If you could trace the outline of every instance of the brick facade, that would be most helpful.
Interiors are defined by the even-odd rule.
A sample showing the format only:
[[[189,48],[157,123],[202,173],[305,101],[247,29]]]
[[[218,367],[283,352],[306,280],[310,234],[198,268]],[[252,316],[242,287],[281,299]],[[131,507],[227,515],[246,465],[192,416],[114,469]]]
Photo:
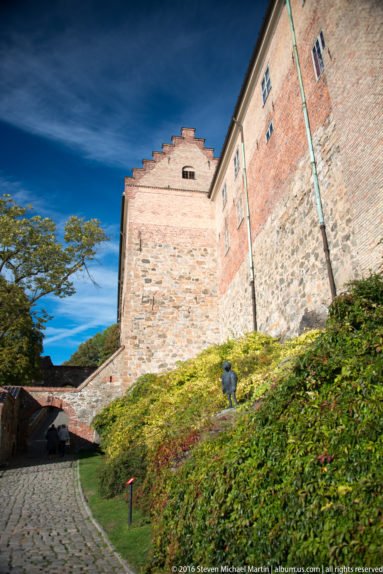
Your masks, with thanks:
[[[272,3],[262,37],[256,48],[235,112],[236,117],[243,124],[256,292],[258,329],[273,335],[293,336],[306,326],[323,323],[331,297],[315,199],[309,152],[287,8],[283,1]],[[378,269],[382,256],[378,243],[383,235],[382,150],[383,117],[382,94],[382,49],[383,4],[373,0],[355,4],[346,0],[309,2],[292,0],[291,4],[317,167],[331,260],[338,293],[348,280]],[[238,226],[236,206],[240,195],[244,199],[242,163],[238,175],[234,170],[234,157],[240,146],[240,131],[232,121],[210,193],[215,206],[218,238],[219,310],[221,337],[238,335],[251,328],[251,304],[249,284],[248,246],[245,220]],[[318,80],[314,72],[312,48],[321,31],[325,42],[323,52],[324,71]],[[262,81],[268,67],[272,87],[265,101],[262,96]],[[268,142],[265,135],[272,121],[273,130]],[[227,201],[223,207],[222,189],[225,184]],[[228,229],[229,249],[225,237],[225,225]]]
[[[172,144],[163,145],[163,152],[153,152],[153,160],[143,162],[143,170],[133,170],[133,178],[126,178],[125,195],[127,207],[124,211],[123,228],[120,311],[121,343],[125,346],[123,375],[124,383],[128,384],[144,373],[161,371],[174,367],[177,361],[190,358],[219,339],[217,308],[217,268],[214,211],[207,194],[216,165],[212,150],[204,147],[204,140],[195,137],[193,129],[182,128],[180,137],[172,137]],[[182,174],[185,167],[194,172],[194,179],[185,179]]]

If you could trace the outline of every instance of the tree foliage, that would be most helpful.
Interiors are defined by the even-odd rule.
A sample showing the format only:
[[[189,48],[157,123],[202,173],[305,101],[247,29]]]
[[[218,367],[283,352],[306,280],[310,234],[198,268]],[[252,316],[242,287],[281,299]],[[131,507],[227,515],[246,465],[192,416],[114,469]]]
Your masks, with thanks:
[[[77,350],[71,355],[70,359],[63,363],[64,365],[73,366],[99,366],[113,354],[119,347],[119,324],[114,324],[101,332],[97,333],[79,346]]]
[[[56,225],[51,219],[34,215],[31,206],[23,207],[19,205],[8,195],[3,195],[0,199],[0,351],[6,362],[0,365],[0,377],[3,379],[12,373],[20,383],[31,377],[32,371],[27,367],[36,363],[36,353],[40,350],[42,337],[41,330],[48,317],[44,311],[37,315],[34,306],[43,296],[51,294],[60,297],[72,295],[75,291],[72,276],[82,269],[87,270],[87,264],[94,259],[97,246],[107,238],[97,219],[87,221],[74,216],[70,217],[64,226],[63,243],[58,240]]]
[[[32,315],[29,301],[22,288],[14,284],[7,282],[5,278],[0,275],[0,386],[24,383],[26,377],[30,379],[39,376],[39,360],[42,349],[42,341],[41,324],[38,318]]]
[[[64,229],[64,244],[57,240],[56,225],[51,219],[31,214],[31,206],[23,207],[16,204],[9,195],[3,195],[0,199],[0,273],[6,276],[9,281],[23,288],[30,302],[31,306],[42,297],[48,294],[53,294],[60,297],[71,295],[75,292],[74,286],[71,280],[72,275],[81,269],[86,268],[87,263],[94,259],[97,245],[106,239],[105,233],[102,229],[98,220],[94,219],[87,221],[72,215],[66,223]]]

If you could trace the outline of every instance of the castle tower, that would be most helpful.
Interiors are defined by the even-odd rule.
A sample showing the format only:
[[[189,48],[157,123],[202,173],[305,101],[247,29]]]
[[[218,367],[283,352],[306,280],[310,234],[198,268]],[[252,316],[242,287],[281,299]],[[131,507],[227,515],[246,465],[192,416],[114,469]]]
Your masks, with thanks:
[[[171,144],[163,144],[161,152],[153,152],[153,160],[144,160],[142,169],[133,169],[133,177],[126,178],[123,198],[119,290],[119,312],[121,343],[124,347],[123,370],[123,382],[128,384],[144,373],[156,372],[174,367],[177,361],[189,359],[219,339],[217,308],[217,275],[216,242],[213,206],[207,196],[217,162],[212,149],[205,148],[203,139],[195,138],[195,129],[182,128],[180,136],[173,136]]]

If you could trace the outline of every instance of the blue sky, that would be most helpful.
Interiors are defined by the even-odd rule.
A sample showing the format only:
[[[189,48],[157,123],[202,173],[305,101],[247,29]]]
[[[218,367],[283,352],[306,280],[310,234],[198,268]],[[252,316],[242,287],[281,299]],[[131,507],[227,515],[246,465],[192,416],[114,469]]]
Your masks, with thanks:
[[[48,323],[45,333],[44,351],[56,365],[67,359],[83,341],[116,321],[116,313],[120,208],[125,176],[130,176],[132,167],[142,167],[142,159],[148,159],[184,127],[196,127],[196,136],[206,138],[206,146],[215,148],[215,156],[219,154],[267,6],[267,0],[226,1],[222,0],[139,0],[2,0],[0,11],[0,193],[10,193],[19,204],[31,203],[39,214],[53,218],[61,229],[69,215],[100,219],[111,240],[100,249],[97,258],[90,267],[97,286],[81,275],[76,278],[77,295],[64,299],[47,298],[41,302],[54,318]]]

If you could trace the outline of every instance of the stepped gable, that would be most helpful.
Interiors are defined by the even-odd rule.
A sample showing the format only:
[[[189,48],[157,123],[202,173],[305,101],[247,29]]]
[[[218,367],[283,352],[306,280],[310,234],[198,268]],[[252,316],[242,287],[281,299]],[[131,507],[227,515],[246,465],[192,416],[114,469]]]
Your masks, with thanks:
[[[142,161],[143,167],[141,168],[133,168],[132,171],[133,177],[125,177],[125,182],[126,186],[131,186],[136,185],[139,180],[154,168],[160,162],[171,155],[176,147],[186,142],[193,143],[203,152],[207,159],[213,163],[215,168],[218,158],[214,158],[214,148],[205,148],[205,138],[195,138],[195,128],[181,128],[181,136],[174,136],[171,138],[172,142],[171,144],[162,143],[162,151],[153,151],[152,153],[153,159],[149,160],[145,159]]]

